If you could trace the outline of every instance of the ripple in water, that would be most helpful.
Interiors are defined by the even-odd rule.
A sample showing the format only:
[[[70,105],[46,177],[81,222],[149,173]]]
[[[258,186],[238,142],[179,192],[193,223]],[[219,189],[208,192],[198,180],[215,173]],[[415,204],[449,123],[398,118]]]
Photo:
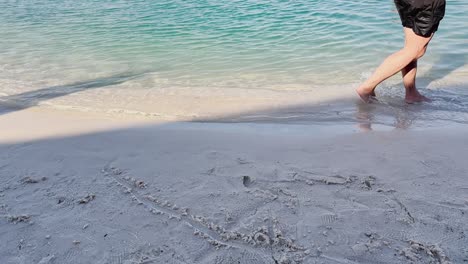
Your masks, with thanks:
[[[144,75],[119,84],[93,87],[94,91],[90,94],[81,91],[57,97],[50,104],[85,106],[93,108],[113,102],[125,110],[148,97],[154,98],[161,93],[177,96],[180,89],[186,95],[207,96],[216,91],[225,96],[234,95],[287,98],[285,94],[271,95],[268,91],[295,93],[329,90],[348,90],[367,76],[385,56],[402,46],[403,36],[398,16],[391,1],[344,1],[340,0],[318,1],[243,0],[225,2],[211,0],[109,1],[93,0],[77,1],[27,0],[0,2],[0,68],[0,95],[3,100],[36,90],[70,85],[124,75]],[[420,86],[429,88],[436,98],[435,103],[430,106],[436,110],[445,109],[467,112],[467,107],[460,89],[451,90],[441,96],[437,88],[464,88],[468,82],[468,68],[466,64],[468,26],[460,20],[468,10],[468,4],[461,0],[448,1],[447,15],[430,46],[429,53],[420,63]],[[402,89],[398,78],[394,78],[385,85],[394,88],[385,90],[385,94]],[[153,110],[146,107],[140,111],[145,112]]]

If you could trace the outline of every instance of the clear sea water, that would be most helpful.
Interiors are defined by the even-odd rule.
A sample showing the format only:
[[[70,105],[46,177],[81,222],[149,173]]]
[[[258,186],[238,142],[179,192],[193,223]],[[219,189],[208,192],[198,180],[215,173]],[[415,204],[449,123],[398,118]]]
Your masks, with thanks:
[[[105,111],[112,109],[128,113],[153,113],[161,110],[159,98],[164,98],[164,104],[169,105],[179,97],[208,98],[212,96],[228,98],[275,98],[279,100],[291,97],[320,97],[322,92],[334,90],[334,94],[349,94],[385,57],[402,46],[403,36],[399,17],[391,0],[365,0],[361,1],[339,0],[235,0],[229,1],[207,0],[140,0],[130,1],[108,0],[31,0],[9,1],[0,0],[0,100],[9,103],[63,107],[92,111]],[[467,64],[468,44],[468,3],[464,0],[447,0],[447,13],[426,55],[420,63],[420,86],[436,100],[430,107],[441,110],[468,112],[467,100],[468,68]],[[382,90],[383,102],[393,102],[402,95],[400,80],[396,77],[384,84]],[[189,116],[191,111],[196,115],[196,107],[189,107],[179,114]]]

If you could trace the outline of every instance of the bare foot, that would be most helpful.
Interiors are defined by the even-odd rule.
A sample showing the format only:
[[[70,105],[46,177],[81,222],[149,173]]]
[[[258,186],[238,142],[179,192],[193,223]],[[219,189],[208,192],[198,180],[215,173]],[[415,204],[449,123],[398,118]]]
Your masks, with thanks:
[[[374,89],[371,89],[361,86],[356,89],[356,91],[357,93],[364,102],[368,103],[371,101],[371,97],[375,97],[375,94]]]
[[[420,94],[415,94],[417,95],[406,95],[405,97],[405,101],[407,104],[411,104],[425,102],[429,102],[433,101],[431,99],[424,96]]]

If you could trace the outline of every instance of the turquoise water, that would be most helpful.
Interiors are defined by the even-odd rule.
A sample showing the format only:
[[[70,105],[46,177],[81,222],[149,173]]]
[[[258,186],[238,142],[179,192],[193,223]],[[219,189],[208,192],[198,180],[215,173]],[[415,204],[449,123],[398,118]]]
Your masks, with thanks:
[[[19,1],[0,1],[0,94],[14,99],[14,95],[49,87],[66,86],[96,80],[108,83],[88,97],[75,95],[72,101],[67,94],[60,95],[63,104],[86,104],[96,99],[95,105],[104,104],[112,93],[114,103],[118,105],[120,93],[125,103],[129,103],[128,90],[136,91],[131,95],[138,97],[142,89],[145,95],[156,90],[169,93],[183,88],[186,94],[193,91],[206,96],[212,88],[218,90],[241,89],[238,93],[263,90],[284,91],[314,91],[355,85],[361,81],[389,54],[403,45],[403,37],[400,22],[392,1],[373,0],[359,1],[337,0],[268,0],[217,1],[213,0],[142,0],[134,1],[84,0],[80,1],[58,0],[23,0]],[[468,5],[465,0],[448,0],[447,14],[430,47],[428,55],[420,62],[422,86],[431,88],[464,86],[467,82],[468,26]],[[105,90],[115,87],[115,94]],[[28,99],[40,94],[30,93]],[[112,83],[121,76],[122,80]],[[144,96],[135,100],[144,100]]]

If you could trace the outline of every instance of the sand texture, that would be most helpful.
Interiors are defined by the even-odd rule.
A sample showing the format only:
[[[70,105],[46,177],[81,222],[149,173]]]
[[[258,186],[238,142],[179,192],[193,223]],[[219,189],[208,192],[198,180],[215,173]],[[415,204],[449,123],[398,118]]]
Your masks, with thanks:
[[[399,131],[326,133],[312,126],[278,125],[173,123],[104,130],[83,134],[1,142],[0,149],[0,263],[107,263],[111,264],[176,263],[257,264],[320,263],[468,263],[468,153],[467,128],[449,128],[420,131]],[[2,116],[0,122],[4,136],[16,134],[6,122],[9,117]],[[64,123],[54,124],[52,116],[50,127],[67,127]],[[87,121],[69,119],[70,124],[78,122],[86,127]],[[26,116],[17,114],[17,123]]]

